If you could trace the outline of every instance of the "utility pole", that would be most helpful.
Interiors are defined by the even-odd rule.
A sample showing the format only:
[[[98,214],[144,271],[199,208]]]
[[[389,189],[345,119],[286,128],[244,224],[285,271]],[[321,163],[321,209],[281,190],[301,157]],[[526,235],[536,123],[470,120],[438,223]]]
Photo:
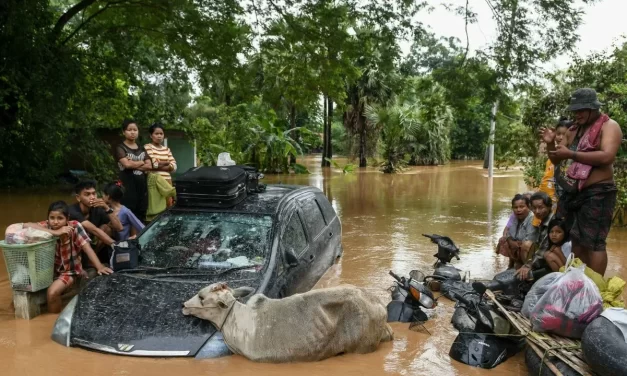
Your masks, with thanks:
[[[497,98],[492,109],[490,124],[489,143],[489,152],[488,163],[489,177],[492,178],[494,170],[494,153],[495,131],[496,116],[498,109],[499,101]]]

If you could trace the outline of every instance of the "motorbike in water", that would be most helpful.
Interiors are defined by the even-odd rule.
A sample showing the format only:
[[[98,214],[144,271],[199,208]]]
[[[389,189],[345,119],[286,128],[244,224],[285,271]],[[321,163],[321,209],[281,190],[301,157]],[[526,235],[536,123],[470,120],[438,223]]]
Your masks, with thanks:
[[[474,292],[473,291],[468,280],[468,275],[462,276],[461,271],[449,263],[453,258],[460,259],[459,255],[460,251],[453,241],[448,237],[435,234],[431,235],[427,234],[422,235],[430,239],[434,243],[438,245],[438,251],[434,256],[436,260],[433,273],[424,278],[425,285],[433,291],[438,291],[451,300],[456,301],[454,291],[462,295]]]
[[[516,275],[516,269],[508,269],[495,275],[491,281],[484,283],[485,287],[493,292],[501,292],[497,296],[497,300],[505,306],[508,310],[518,312],[521,310],[525,295],[530,289],[534,282],[551,272],[549,268],[541,266],[535,266],[529,273],[526,280],[520,280]]]
[[[452,319],[453,326],[460,332],[453,343],[449,352],[451,358],[468,365],[488,369],[494,368],[523,349],[526,344],[524,336],[505,337],[500,335],[509,334],[510,328],[509,322],[501,316],[482,299],[486,289],[486,285],[475,281],[472,285],[474,293],[470,294],[459,295],[453,292],[457,301],[455,313]]]
[[[395,279],[395,285],[392,291],[392,300],[387,306],[388,322],[407,322],[411,323],[418,322],[424,322],[428,320],[428,316],[422,309],[433,309],[436,305],[436,301],[431,291],[422,283],[418,280],[425,278],[419,271],[412,271],[409,278],[400,277],[390,270],[389,274]]]
[[[459,259],[460,250],[448,236],[422,234],[438,246],[438,252],[433,255],[436,259],[434,273],[424,278],[424,283],[433,291],[439,291],[446,297],[454,301],[458,301],[457,296],[472,295],[474,290],[469,282],[467,274],[463,279],[459,270],[450,264],[453,258]],[[519,311],[522,307],[525,293],[529,290],[534,281],[551,272],[545,265],[533,265],[527,281],[518,280],[515,269],[509,269],[495,275],[491,281],[485,283],[486,288],[494,292],[500,292],[498,300],[513,311]]]
[[[460,261],[459,253],[460,251],[451,238],[435,234],[431,235],[427,234],[423,234],[423,236],[429,238],[431,242],[438,245],[438,252],[433,256],[437,259],[434,265],[435,269],[431,278],[437,280],[462,280],[461,275],[459,270],[453,266],[449,265],[453,257]]]

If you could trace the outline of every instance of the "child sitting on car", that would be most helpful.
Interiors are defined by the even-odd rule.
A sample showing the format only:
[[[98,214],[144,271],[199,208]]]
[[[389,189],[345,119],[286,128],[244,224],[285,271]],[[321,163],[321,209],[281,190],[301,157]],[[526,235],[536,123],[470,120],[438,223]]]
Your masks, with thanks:
[[[52,313],[60,313],[62,306],[61,295],[79,278],[85,274],[81,261],[81,251],[85,252],[99,274],[110,274],[114,271],[102,265],[90,244],[90,239],[81,224],[76,221],[69,221],[69,212],[68,205],[63,201],[52,202],[48,208],[48,220],[37,223],[24,223],[24,227],[29,227],[44,231],[58,237],[55,254],[54,269],[54,280],[47,292],[48,311]]]

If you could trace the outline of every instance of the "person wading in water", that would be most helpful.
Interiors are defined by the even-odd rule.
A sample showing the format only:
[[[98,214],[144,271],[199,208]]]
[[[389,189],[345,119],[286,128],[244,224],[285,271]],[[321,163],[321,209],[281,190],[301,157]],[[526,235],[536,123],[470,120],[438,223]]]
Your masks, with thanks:
[[[540,130],[543,139],[547,144],[548,156],[555,165],[562,163],[556,181],[564,191],[558,203],[556,216],[565,220],[569,230],[574,254],[592,269],[603,276],[607,266],[606,239],[611,225],[617,194],[617,190],[613,177],[613,163],[622,140],[622,132],[618,123],[599,111],[602,104],[597,99],[597,94],[593,89],[583,88],[575,91],[571,96],[568,110],[574,113],[575,124],[568,130],[565,145],[555,145],[555,131],[545,128]]]

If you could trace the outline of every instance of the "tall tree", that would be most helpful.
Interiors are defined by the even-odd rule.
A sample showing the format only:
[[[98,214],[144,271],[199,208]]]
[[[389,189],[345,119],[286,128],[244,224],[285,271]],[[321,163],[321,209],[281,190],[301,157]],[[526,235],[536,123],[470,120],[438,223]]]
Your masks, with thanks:
[[[206,0],[147,0],[139,2],[132,0],[71,0],[61,1],[35,0],[27,2],[7,0],[0,5],[0,54],[3,62],[0,66],[0,146],[2,150],[0,180],[7,185],[51,181],[76,148],[67,135],[90,132],[94,127],[116,127],[124,116],[138,115],[132,98],[138,91],[147,92],[146,82],[188,82],[191,69],[201,68],[202,62],[214,60],[231,51],[231,38],[224,35],[241,26],[242,9],[236,0],[217,2]],[[19,160],[15,157],[26,147],[32,151]],[[88,161],[92,156],[83,155]]]
[[[541,64],[560,54],[573,49],[578,38],[577,29],[582,20],[583,10],[570,0],[539,1],[533,0],[487,0],[494,20],[497,25],[498,34],[495,44],[486,51],[487,56],[495,63],[496,67],[498,84],[504,92],[510,86],[528,80],[533,73],[538,71]],[[489,160],[490,175],[492,177],[494,148],[494,136],[496,117],[499,106],[498,97],[492,104],[492,117],[489,140],[490,153]],[[582,0],[582,4],[589,4],[595,0]]]
[[[482,159],[486,150],[489,128],[491,104],[499,93],[496,81],[496,73],[485,56],[468,56],[467,51],[456,38],[439,38],[429,33],[425,33],[416,38],[411,48],[410,53],[400,66],[401,73],[406,77],[424,77],[429,79],[421,82],[426,83],[433,81],[440,85],[444,90],[445,101],[449,104],[454,114],[455,124],[451,132],[451,152],[454,159]],[[505,116],[513,117],[506,107],[502,109]]]
[[[365,112],[367,106],[378,104],[385,104],[393,98],[394,88],[399,85],[400,79],[395,68],[396,57],[399,56],[399,49],[394,36],[376,29],[368,28],[359,28],[357,32],[357,37],[362,47],[360,56],[356,59],[356,65],[362,72],[361,77],[355,82],[347,82],[346,109],[343,117],[345,126],[350,133],[359,139],[359,167],[367,167],[367,153],[368,135],[375,129],[372,123],[368,122]]]

